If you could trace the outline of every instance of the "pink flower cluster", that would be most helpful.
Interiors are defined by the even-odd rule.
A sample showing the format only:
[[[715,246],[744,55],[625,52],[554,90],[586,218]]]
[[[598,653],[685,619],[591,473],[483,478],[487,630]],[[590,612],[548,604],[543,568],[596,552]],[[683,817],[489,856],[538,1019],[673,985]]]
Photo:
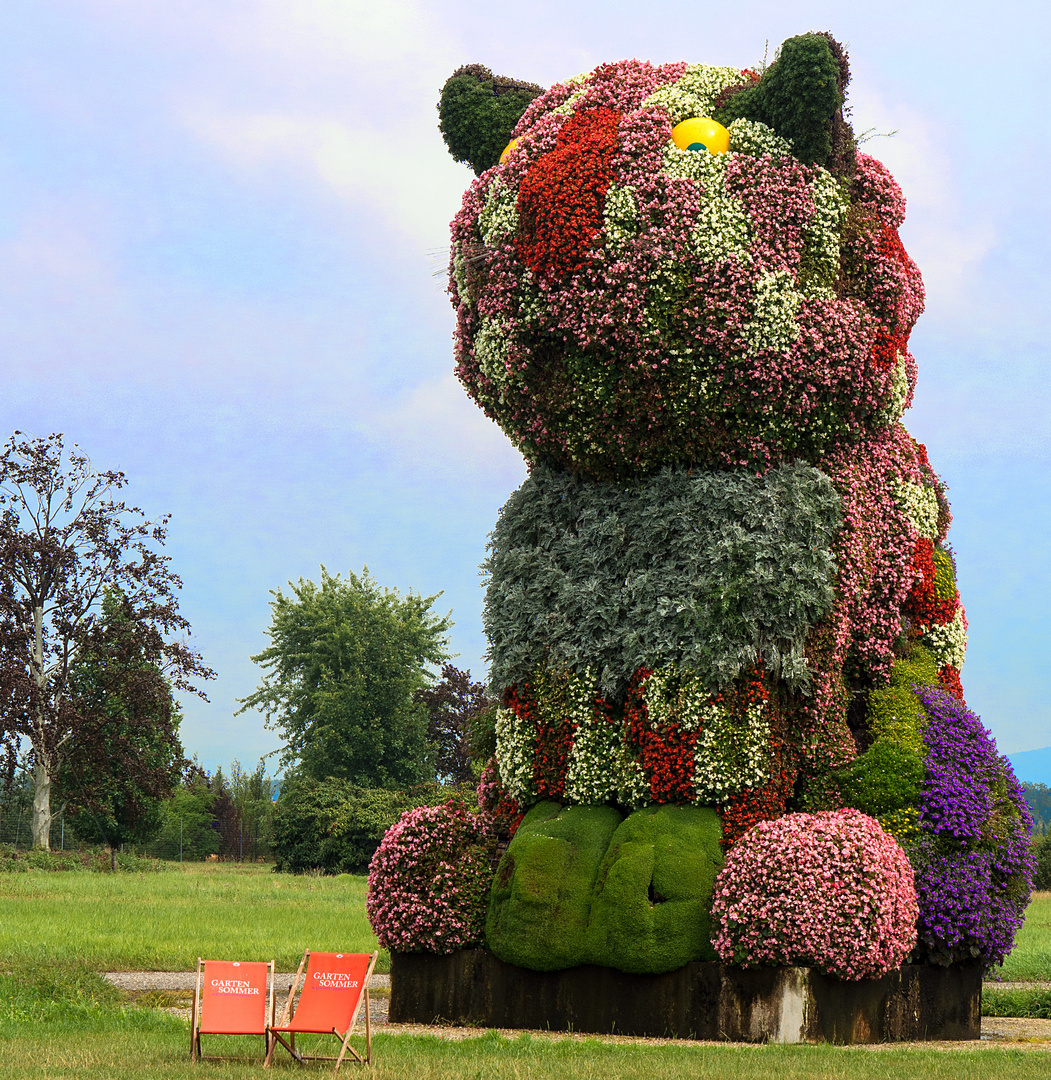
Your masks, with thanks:
[[[801,757],[817,770],[832,768],[850,761],[856,753],[846,722],[847,692],[842,672],[848,659],[878,677],[889,671],[894,659],[894,643],[902,631],[902,609],[915,580],[912,562],[916,534],[895,497],[896,486],[904,481],[919,483],[926,478],[925,459],[903,427],[899,425],[836,452],[821,464],[843,499],[843,524],[836,540],[837,578],[836,599],[831,613],[809,642],[808,658],[814,678],[812,695],[802,702],[794,726]]]
[[[713,946],[723,961],[749,967],[768,965],[804,965],[844,980],[874,979],[901,965],[916,943],[917,900],[912,867],[896,841],[872,818],[850,809],[812,814],[797,813],[757,824],[731,848],[715,883],[712,914],[714,931]]]
[[[386,834],[370,863],[366,907],[370,922],[381,946],[396,951],[447,953],[481,944],[492,871],[489,866],[490,835],[486,821],[451,802],[433,807],[422,807],[405,812]]]

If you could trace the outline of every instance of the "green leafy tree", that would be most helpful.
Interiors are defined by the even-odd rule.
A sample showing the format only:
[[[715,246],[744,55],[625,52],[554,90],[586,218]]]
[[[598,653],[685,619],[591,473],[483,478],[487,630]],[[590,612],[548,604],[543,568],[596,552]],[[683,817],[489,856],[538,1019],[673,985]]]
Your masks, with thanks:
[[[276,870],[283,872],[365,873],[386,832],[399,818],[404,811],[421,806],[434,806],[451,800],[462,806],[474,808],[478,805],[473,787],[444,787],[433,782],[413,786],[407,791],[359,787],[345,780],[333,778],[322,781],[294,777],[282,790],[273,815],[273,848]]]
[[[266,773],[264,759],[260,760],[255,770],[249,774],[236,758],[225,775],[221,769],[217,769],[211,780],[211,788],[217,797],[213,809],[222,845],[220,852],[222,858],[253,859],[271,854],[271,829],[273,812],[274,782]]]
[[[220,851],[221,841],[214,814],[215,794],[206,773],[194,762],[187,769],[179,786],[170,800],[164,804],[162,829],[156,845],[156,853],[164,859],[200,860]]]
[[[117,847],[128,842],[144,842],[156,835],[162,824],[161,806],[177,785],[185,762],[178,736],[179,711],[170,686],[159,667],[162,640],[136,619],[126,596],[111,588],[103,598],[101,616],[71,672],[68,692],[75,711],[81,718],[77,738],[62,758],[58,780],[68,818],[79,839],[108,844],[114,870]]]
[[[427,597],[380,587],[364,568],[361,577],[351,572],[345,580],[321,568],[321,585],[302,579],[291,585],[291,595],[273,591],[270,646],[252,659],[265,671],[260,687],[241,702],[241,711],[259,709],[269,727],[280,731],[286,742],[281,758],[286,767],[313,779],[343,778],[363,787],[399,787],[434,777],[427,735],[427,710],[413,695],[432,681],[427,667],[446,661],[449,617],[439,617],[430,610],[438,595]]]

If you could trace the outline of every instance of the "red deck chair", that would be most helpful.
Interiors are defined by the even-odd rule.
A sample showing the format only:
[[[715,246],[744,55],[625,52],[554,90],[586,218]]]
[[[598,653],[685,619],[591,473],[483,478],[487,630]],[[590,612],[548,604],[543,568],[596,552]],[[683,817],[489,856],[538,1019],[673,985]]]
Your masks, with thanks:
[[[270,1048],[269,1030],[274,1018],[274,962],[256,962],[206,961],[198,957],[198,963],[192,1014],[191,1061],[195,1062],[202,1057],[200,1035],[207,1034],[258,1035],[264,1038],[264,1055]]]
[[[307,950],[304,954],[290,991],[280,1024],[270,1028],[271,1040],[264,1066],[269,1066],[278,1042],[300,1063],[310,1060],[335,1060],[335,1070],[339,1069],[347,1052],[363,1066],[371,1062],[371,1032],[368,984],[379,953],[365,954],[321,953]],[[296,1050],[294,1036],[298,1033],[332,1034],[342,1042],[338,1057],[302,1053]],[[349,1043],[363,999],[365,1004],[365,1054],[363,1058]],[[302,979],[302,992],[293,1016],[293,1001]],[[304,964],[307,973],[303,979]]]

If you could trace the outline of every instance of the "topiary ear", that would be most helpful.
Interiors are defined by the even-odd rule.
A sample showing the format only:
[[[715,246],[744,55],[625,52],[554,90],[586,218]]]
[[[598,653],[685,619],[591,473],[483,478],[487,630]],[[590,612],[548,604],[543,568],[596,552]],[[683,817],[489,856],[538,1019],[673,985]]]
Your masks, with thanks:
[[[510,139],[512,131],[531,101],[543,91],[540,86],[495,75],[487,68],[477,63],[458,68],[445,83],[438,103],[439,125],[449,151],[455,160],[470,165],[477,175],[496,164]]]
[[[814,163],[828,167],[838,174],[853,172],[855,145],[852,133],[841,112],[850,73],[846,51],[828,33],[811,33],[787,39],[782,45],[775,62],[766,70],[758,83],[746,84],[713,109],[713,118],[727,126],[735,119],[744,118],[763,122],[792,143],[796,158],[807,164]]]

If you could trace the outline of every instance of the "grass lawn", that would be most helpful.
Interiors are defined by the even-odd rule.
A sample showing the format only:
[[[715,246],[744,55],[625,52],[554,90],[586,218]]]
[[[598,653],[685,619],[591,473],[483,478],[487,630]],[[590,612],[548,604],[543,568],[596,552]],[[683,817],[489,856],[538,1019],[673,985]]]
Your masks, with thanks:
[[[1016,939],[1015,946],[1002,968],[997,969],[993,976],[1006,980],[1051,981],[1051,892],[1035,892],[1027,910],[1025,921]]]
[[[277,959],[279,967],[294,968],[304,947],[340,951],[370,951],[376,945],[364,915],[365,880],[359,877],[315,878],[271,874],[268,867],[188,864],[165,874],[108,874],[34,871],[0,876],[0,1078],[136,1080],[175,1077],[259,1077],[262,1040],[204,1038],[205,1052],[230,1054],[235,1062],[190,1067],[188,1023],[157,1009],[130,1004],[97,974],[104,969],[191,969],[200,953],[215,958]],[[1044,1050],[887,1047],[636,1045],[593,1039],[520,1035],[512,1040],[492,1034],[452,1042],[429,1036],[379,1034],[374,1041],[374,1077],[420,1080],[521,1080],[680,1080],[803,1080],[953,1078],[1046,1077],[1051,1060]],[[1020,938],[1021,961],[1009,960],[1004,977],[1051,976],[1051,894],[1038,894]],[[286,1056],[275,1058],[275,1074],[291,1076],[304,1072]],[[326,1073],[329,1067],[317,1063],[306,1072]]]
[[[190,970],[200,954],[211,959],[275,959],[279,970],[295,970],[305,948],[321,951],[371,952],[378,947],[365,914],[366,878],[357,876],[320,877],[273,874],[266,865],[186,863],[170,871],[144,874],[34,871],[0,874],[0,959],[7,962],[79,961],[97,970]]]
[[[639,1045],[523,1034],[511,1040],[490,1032],[481,1037],[448,1042],[432,1036],[377,1035],[370,1076],[382,1080],[522,1080],[768,1080],[916,1080],[945,1080],[1047,1077],[1049,1054],[1043,1051],[988,1049],[875,1048],[681,1045]],[[237,1061],[190,1066],[187,1024],[153,1010],[128,1008],[100,1000],[91,1010],[83,1003],[56,1010],[32,1026],[8,1020],[9,1006],[0,1003],[0,1074],[7,1080],[85,1080],[132,1080],[193,1077],[259,1077],[262,1041],[253,1039],[204,1039],[205,1052],[235,1055]],[[286,1055],[275,1058],[274,1075],[296,1076],[305,1073]],[[328,1074],[330,1066],[320,1063],[306,1067],[309,1073]]]

